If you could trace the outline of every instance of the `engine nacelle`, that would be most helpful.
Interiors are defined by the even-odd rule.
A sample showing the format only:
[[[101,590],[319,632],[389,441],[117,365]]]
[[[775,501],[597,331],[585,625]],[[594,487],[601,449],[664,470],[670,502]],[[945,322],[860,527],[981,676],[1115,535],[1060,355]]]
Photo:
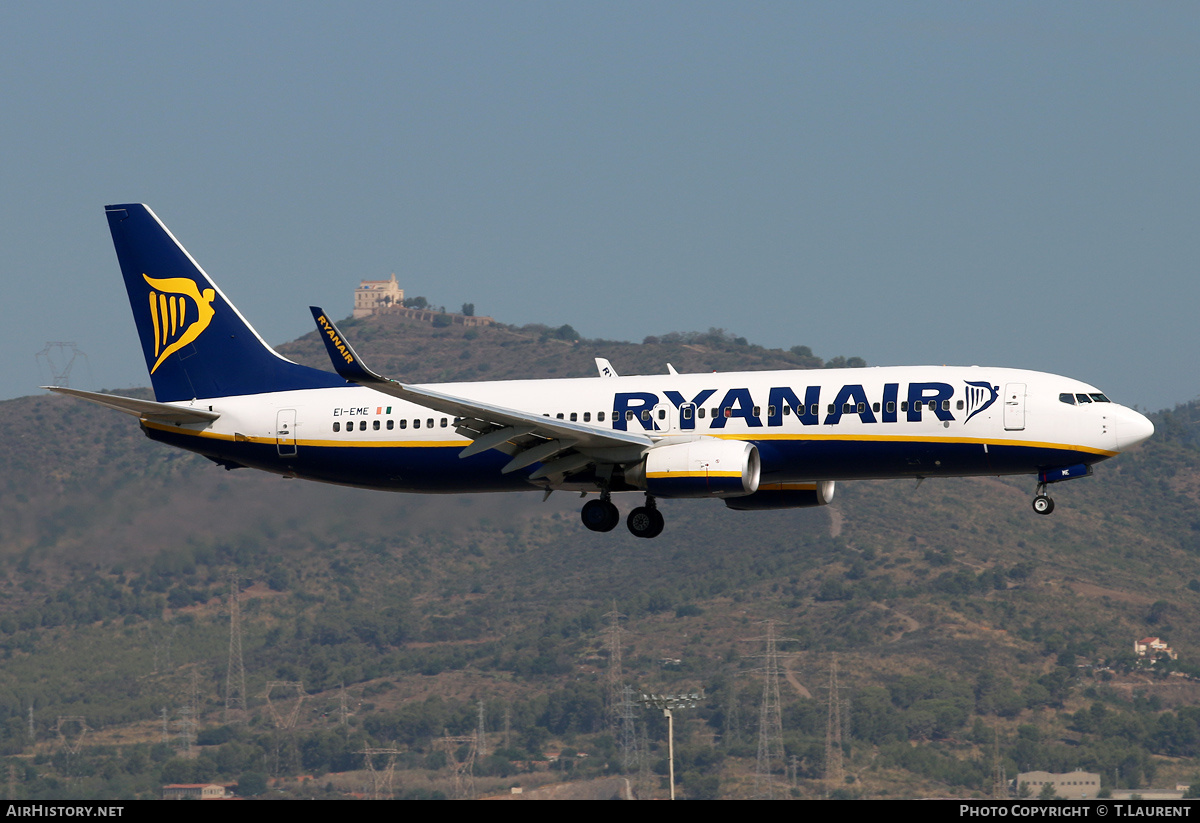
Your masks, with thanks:
[[[705,439],[655,447],[649,450],[640,464],[625,469],[625,479],[632,485],[657,497],[673,498],[736,497],[753,494],[758,488],[761,464],[757,448],[752,444],[741,441]]]
[[[827,505],[834,497],[835,481],[818,481],[807,483],[768,484],[759,487],[757,491],[749,495],[725,500],[727,507],[741,511],[752,511],[812,507]]]

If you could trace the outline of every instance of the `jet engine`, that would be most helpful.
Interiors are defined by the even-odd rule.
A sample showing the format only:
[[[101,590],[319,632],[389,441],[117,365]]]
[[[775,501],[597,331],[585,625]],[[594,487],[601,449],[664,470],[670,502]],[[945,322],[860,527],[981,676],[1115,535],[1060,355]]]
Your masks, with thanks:
[[[771,484],[761,486],[753,494],[725,500],[727,507],[741,511],[752,511],[812,507],[827,505],[834,497],[835,481],[816,481],[818,482]]]
[[[626,482],[655,496],[669,498],[736,497],[753,494],[758,488],[760,473],[760,459],[757,448],[752,444],[740,441],[706,438],[682,443],[657,446],[647,451],[642,462],[625,470]]]

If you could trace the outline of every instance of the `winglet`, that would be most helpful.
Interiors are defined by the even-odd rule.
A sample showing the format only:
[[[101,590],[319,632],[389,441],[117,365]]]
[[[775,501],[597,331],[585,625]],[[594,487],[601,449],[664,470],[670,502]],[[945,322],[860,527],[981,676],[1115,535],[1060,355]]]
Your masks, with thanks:
[[[607,358],[596,357],[595,361],[600,377],[617,377],[618,375]]]
[[[377,374],[367,367],[348,341],[336,326],[319,307],[309,306],[316,323],[318,331],[325,345],[335,370],[341,376],[348,381],[359,384],[382,383],[394,382]]]

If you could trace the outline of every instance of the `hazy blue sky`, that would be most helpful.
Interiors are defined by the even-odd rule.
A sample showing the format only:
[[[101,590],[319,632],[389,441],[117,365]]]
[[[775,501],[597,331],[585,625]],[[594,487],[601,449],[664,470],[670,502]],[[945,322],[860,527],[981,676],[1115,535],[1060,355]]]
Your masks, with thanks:
[[[1154,410],[1200,396],[1200,277],[1200,3],[523,3],[7,3],[0,5],[0,282],[4,311],[0,398],[32,393],[41,380],[34,356],[48,340],[73,340],[88,354],[92,379],[77,369],[73,386],[118,388],[148,383],[101,207],[138,200],[153,208],[269,342],[284,342],[311,329],[310,303],[347,316],[357,280],[396,273],[406,291],[452,308],[466,301],[505,322],[571,323],[584,336],[624,339],[717,326],[768,346],[810,345],[819,356],[858,355],[875,364],[954,363],[1036,368],[1092,381],[1118,401]]]

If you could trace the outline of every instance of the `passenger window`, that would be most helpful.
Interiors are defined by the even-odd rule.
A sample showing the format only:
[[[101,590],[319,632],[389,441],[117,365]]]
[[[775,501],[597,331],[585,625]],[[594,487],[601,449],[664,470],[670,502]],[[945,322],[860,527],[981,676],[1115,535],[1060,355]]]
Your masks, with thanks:
[[[937,407],[937,400],[930,400],[928,407],[930,411],[936,411]]]
[[[768,417],[776,417],[776,407],[772,405],[768,407]]]
[[[836,408],[835,404],[829,404],[828,407],[828,412],[829,414],[833,414],[836,412]]]
[[[372,421],[372,429],[378,431],[381,427],[380,422],[377,418],[376,420]]]
[[[731,407],[727,407],[723,409],[723,414],[724,418],[728,419],[732,417],[732,411]]]
[[[879,412],[881,407],[879,402],[877,402],[873,404],[872,408],[873,412],[877,413]]]
[[[697,409],[697,415],[700,419],[704,419],[706,414],[705,408],[701,407]]]
[[[562,420],[564,419],[564,414],[562,413],[557,413],[556,416],[557,419]]]
[[[948,411],[950,406],[950,400],[943,400],[941,406],[943,411]]]
[[[691,420],[693,415],[693,409],[689,406],[685,406],[682,411],[683,419],[687,420]]]
[[[578,416],[576,412],[571,412],[569,418],[571,422],[578,422]]]
[[[605,421],[605,413],[604,411],[600,411],[597,415],[597,419],[600,423]]]
[[[719,415],[719,409],[715,407],[711,409],[711,414],[712,418],[717,418]]]
[[[366,420],[362,420],[359,424],[359,430],[361,431],[365,431],[367,427],[367,422]]]
[[[659,420],[664,420],[666,417],[666,413],[665,409],[659,409],[658,412],[658,416]]]
[[[399,422],[399,428],[403,430],[407,428],[408,423],[407,419],[401,419]]]
[[[413,424],[413,429],[417,429],[421,428],[421,421],[418,417],[418,419],[414,419]]]
[[[889,413],[895,413],[896,409],[896,405],[894,401],[889,401],[886,405],[886,411]]]
[[[957,410],[963,410],[964,406],[964,401],[960,399],[960,400],[957,401],[956,406]]]
[[[626,410],[626,421],[634,421],[634,414],[632,410]]]
[[[332,429],[335,433],[340,431],[340,423],[335,421],[332,425]]]
[[[441,418],[440,421],[440,425],[443,429],[444,428],[448,427],[448,418]]]
[[[389,430],[393,430],[395,422],[393,419],[388,419],[385,427]]]
[[[640,417],[644,421],[650,421],[650,414],[649,410],[642,410]]]
[[[753,412],[752,412],[754,417],[758,417],[761,416],[761,407],[757,406],[753,406]]]
[[[842,411],[843,414],[849,414],[853,412],[854,408],[853,404],[849,403],[844,403]]]
[[[856,409],[857,413],[861,414],[865,412],[866,408],[866,404],[863,402],[859,402]]]
[[[819,412],[819,405],[815,403],[810,406],[810,412],[811,416],[816,417]]]
[[[791,414],[791,407],[785,405],[785,406],[782,407],[782,412],[784,416],[787,416]]]
[[[900,408],[901,412],[908,412],[908,401],[901,401]]]
[[[433,428],[434,426],[434,418],[430,418],[426,420],[426,427],[429,428]]]

